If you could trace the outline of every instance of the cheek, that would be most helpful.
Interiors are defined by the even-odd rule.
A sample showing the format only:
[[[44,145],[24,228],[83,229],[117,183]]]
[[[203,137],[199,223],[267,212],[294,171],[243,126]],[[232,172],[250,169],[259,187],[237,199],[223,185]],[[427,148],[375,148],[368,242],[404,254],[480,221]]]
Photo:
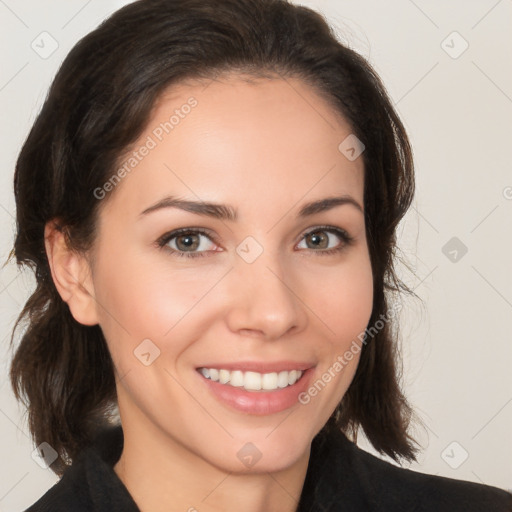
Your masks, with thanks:
[[[181,333],[186,325],[189,330],[196,307],[215,282],[214,276],[198,277],[198,272],[192,273],[183,269],[171,269],[167,266],[149,265],[147,261],[142,261],[142,257],[123,255],[122,260],[116,258],[113,252],[109,252],[109,257],[99,259],[95,279],[95,291],[101,328],[108,342],[114,361],[123,359],[125,365],[130,363],[133,350],[145,339],[151,339],[160,350],[178,352],[184,349],[179,343],[179,339],[185,339],[185,336],[174,337],[173,333]]]
[[[357,253],[349,262],[329,271],[329,276],[321,280],[322,286],[309,286],[313,298],[312,309],[319,312],[318,316],[326,327],[322,331],[328,334],[319,348],[321,364],[316,375],[316,380],[308,391],[307,400],[317,401],[317,405],[323,412],[325,422],[347,390],[356,372],[360,357],[363,337],[373,310],[373,278],[370,260],[366,253]],[[324,388],[330,390],[324,393]]]
[[[309,290],[308,297],[312,307],[326,327],[333,345],[340,349],[365,330],[370,319],[373,308],[373,279],[371,267],[369,260],[363,256],[354,264],[340,265],[336,271],[332,270],[321,280],[321,284],[312,280],[308,286]]]

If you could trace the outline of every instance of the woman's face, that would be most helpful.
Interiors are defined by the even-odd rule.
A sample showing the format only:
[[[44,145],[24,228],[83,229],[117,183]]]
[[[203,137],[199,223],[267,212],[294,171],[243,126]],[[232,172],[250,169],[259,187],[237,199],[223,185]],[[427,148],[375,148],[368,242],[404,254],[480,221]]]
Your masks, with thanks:
[[[171,88],[158,102],[146,130],[118,168],[125,168],[104,188],[109,191],[101,210],[91,278],[97,316],[116,366],[118,398],[122,422],[127,434],[178,449],[229,471],[275,471],[289,466],[307,453],[313,437],[321,429],[348,388],[358,364],[358,353],[350,361],[342,356],[365,329],[372,311],[372,274],[365,232],[363,206],[364,162],[349,150],[351,129],[321,98],[299,80],[258,80],[251,84],[232,77],[208,84],[184,84]],[[349,200],[310,206],[306,205],[340,196]],[[297,374],[291,370],[302,370],[302,377],[292,386]],[[173,231],[185,229],[186,234],[173,235]],[[354,240],[345,241],[344,232]]]

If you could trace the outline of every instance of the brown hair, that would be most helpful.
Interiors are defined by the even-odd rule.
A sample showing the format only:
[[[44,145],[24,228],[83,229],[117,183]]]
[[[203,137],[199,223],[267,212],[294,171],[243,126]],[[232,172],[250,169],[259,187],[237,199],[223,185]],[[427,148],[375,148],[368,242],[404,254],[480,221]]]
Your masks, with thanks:
[[[37,445],[46,440],[61,456],[50,466],[58,475],[108,422],[116,401],[114,368],[100,326],[85,326],[76,322],[57,291],[51,275],[44,243],[44,226],[51,219],[60,219],[72,250],[87,251],[94,239],[100,203],[93,192],[107,181],[121,156],[144,130],[156,100],[165,89],[186,79],[217,78],[228,72],[257,77],[297,77],[309,84],[346,119],[366,148],[362,156],[365,166],[364,202],[366,229],[374,281],[374,302],[369,327],[388,315],[390,294],[402,291],[412,292],[395,276],[396,227],[409,207],[415,191],[412,152],[405,130],[377,74],[361,56],[338,41],[321,14],[285,0],[142,0],[123,7],[75,45],[63,63],[18,158],[14,178],[17,230],[11,257],[15,255],[18,264],[28,266],[35,272],[36,288],[19,315],[10,341],[23,320],[26,326],[12,362],[10,375],[15,396],[27,404],[30,431]],[[337,428],[356,437],[360,426],[376,450],[395,458],[415,459],[414,439],[408,434],[412,411],[399,386],[397,337],[389,320],[375,335],[365,338],[356,374],[348,390],[324,428]]]

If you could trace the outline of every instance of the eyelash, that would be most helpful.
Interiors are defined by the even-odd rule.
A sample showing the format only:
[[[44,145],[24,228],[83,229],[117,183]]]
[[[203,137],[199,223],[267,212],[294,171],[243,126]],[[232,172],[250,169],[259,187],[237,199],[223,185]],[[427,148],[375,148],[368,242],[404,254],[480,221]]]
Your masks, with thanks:
[[[204,257],[209,251],[190,252],[184,251],[178,251],[165,246],[173,239],[181,235],[190,234],[201,234],[209,238],[212,242],[216,243],[215,239],[206,230],[199,228],[182,228],[165,234],[158,239],[156,243],[159,248],[164,249],[179,257],[191,258]],[[343,242],[340,246],[330,249],[318,250],[310,249],[310,250],[323,256],[331,255],[343,251],[354,242],[354,238],[349,235],[345,230],[331,226],[319,226],[303,234],[302,239],[310,234],[324,231],[330,233],[334,234],[340,238]]]

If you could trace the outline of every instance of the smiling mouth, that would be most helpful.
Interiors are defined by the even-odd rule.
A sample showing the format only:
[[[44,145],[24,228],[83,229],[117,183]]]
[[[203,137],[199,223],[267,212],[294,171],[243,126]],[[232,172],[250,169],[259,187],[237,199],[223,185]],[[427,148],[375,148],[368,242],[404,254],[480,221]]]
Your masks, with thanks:
[[[273,391],[286,388],[293,385],[300,380],[304,372],[301,370],[286,370],[278,372],[264,373],[250,371],[232,370],[200,367],[196,370],[202,374],[204,378],[229,386],[238,388],[242,388],[248,391]]]

